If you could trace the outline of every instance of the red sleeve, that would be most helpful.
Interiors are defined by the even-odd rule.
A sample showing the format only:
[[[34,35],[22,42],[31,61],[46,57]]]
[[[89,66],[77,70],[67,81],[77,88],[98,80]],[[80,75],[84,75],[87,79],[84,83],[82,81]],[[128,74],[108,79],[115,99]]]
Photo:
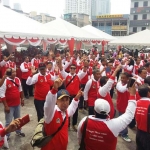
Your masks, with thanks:
[[[0,124],[0,136],[3,137],[6,135],[5,128],[3,128]]]

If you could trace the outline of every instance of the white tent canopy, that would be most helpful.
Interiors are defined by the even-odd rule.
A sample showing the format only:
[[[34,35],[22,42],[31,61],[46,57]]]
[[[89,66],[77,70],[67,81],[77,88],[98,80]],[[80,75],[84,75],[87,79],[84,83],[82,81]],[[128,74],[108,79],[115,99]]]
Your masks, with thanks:
[[[150,46],[150,30],[146,29],[147,30],[141,31],[139,32],[128,36],[122,37],[124,38],[117,39],[113,41],[109,42],[109,45],[137,45]]]
[[[91,33],[99,37],[99,38],[109,41],[117,39],[116,38],[98,29],[90,25],[87,25],[81,28],[82,29]]]
[[[88,32],[66,21],[59,18],[60,19],[57,19],[43,25],[47,28],[47,32],[49,32],[49,29],[53,28],[60,32],[60,33],[64,33],[64,35],[69,36],[73,38],[76,38],[74,39],[80,41],[89,40],[101,40],[103,39],[94,34]]]
[[[60,39],[60,38],[64,39],[69,38],[71,37],[67,36],[59,31],[58,31],[53,28],[49,28],[47,33],[47,29],[43,26],[44,25],[40,23],[23,15],[16,12],[1,5],[0,6],[0,36],[1,38],[5,37],[8,38],[12,38],[12,37],[17,39],[19,37],[24,39],[25,38],[29,38],[27,39],[34,38],[40,38],[38,39],[47,38]]]

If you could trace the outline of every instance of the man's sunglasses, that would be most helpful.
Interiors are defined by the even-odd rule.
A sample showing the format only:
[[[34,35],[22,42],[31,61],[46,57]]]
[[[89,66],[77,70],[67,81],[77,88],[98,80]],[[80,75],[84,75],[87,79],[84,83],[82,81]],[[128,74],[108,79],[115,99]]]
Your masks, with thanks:
[[[77,69],[74,67],[70,67],[70,69],[75,69],[73,70]]]

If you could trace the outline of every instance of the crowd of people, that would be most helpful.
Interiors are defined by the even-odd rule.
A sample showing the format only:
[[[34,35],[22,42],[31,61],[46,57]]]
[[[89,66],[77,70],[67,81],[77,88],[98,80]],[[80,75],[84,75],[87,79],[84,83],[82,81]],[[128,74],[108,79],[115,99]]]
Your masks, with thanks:
[[[0,126],[0,135],[1,147],[4,142],[3,138],[5,133],[9,141],[11,131],[16,131],[17,135],[24,137],[25,135],[19,127],[15,130],[12,126],[19,126],[19,120],[15,121],[15,123],[11,123],[13,119],[21,118],[20,113],[21,106],[23,107],[25,103],[24,99],[28,100],[30,98],[34,97],[34,104],[37,115],[37,123],[44,117],[44,130],[47,136],[55,133],[63,123],[61,130],[41,149],[45,150],[51,149],[56,150],[66,150],[68,143],[68,130],[71,126],[77,132],[77,136],[79,143],[81,149],[91,150],[95,150],[99,149],[104,150],[116,150],[117,138],[119,134],[125,142],[132,142],[128,134],[128,127],[136,131],[136,145],[137,150],[150,150],[150,53],[146,57],[144,53],[139,54],[141,55],[131,55],[127,52],[124,53],[120,50],[109,56],[109,59],[99,53],[94,46],[88,54],[77,51],[72,55],[68,52],[61,53],[57,52],[49,51],[46,55],[42,56],[41,52],[37,52],[34,49],[34,57],[31,51],[29,57],[27,52],[22,58],[19,53],[3,56],[3,60],[0,62],[2,78],[0,81],[0,99],[4,106],[5,124],[6,129]],[[87,116],[81,120],[77,127],[78,117],[78,111],[82,112],[87,111],[89,116]],[[133,76],[135,82],[131,87],[127,87],[128,83]],[[17,77],[15,72],[19,68],[21,71],[21,75]],[[116,100],[116,109],[115,107],[112,99]],[[116,118],[117,110],[120,115]],[[9,126],[10,128],[9,132],[7,131]]]

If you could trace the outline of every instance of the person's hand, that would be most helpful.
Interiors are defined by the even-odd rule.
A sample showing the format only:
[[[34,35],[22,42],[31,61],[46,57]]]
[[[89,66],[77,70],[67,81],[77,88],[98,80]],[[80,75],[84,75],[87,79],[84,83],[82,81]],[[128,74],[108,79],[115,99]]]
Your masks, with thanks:
[[[24,99],[22,99],[21,101],[21,105],[23,108],[24,104]]]
[[[10,113],[10,108],[7,106],[5,106],[4,110],[6,113]]]
[[[5,130],[7,134],[11,132],[15,131],[20,128],[20,119],[15,119],[15,120],[11,122],[9,126],[5,128]]]
[[[75,99],[81,99],[79,98],[83,95],[82,88],[78,91],[78,92],[76,96],[75,95]]]
[[[135,82],[132,87],[129,87],[129,91],[130,95],[135,96],[136,95],[136,91]]]
[[[59,78],[55,80],[54,83],[53,87],[55,90],[59,90],[57,89],[63,84],[63,80],[60,78]]]
[[[118,65],[116,69],[115,70],[117,73],[122,67],[122,65]]]
[[[33,67],[32,65],[31,70],[32,75],[36,74],[37,72],[37,68],[36,70],[34,65]]]

